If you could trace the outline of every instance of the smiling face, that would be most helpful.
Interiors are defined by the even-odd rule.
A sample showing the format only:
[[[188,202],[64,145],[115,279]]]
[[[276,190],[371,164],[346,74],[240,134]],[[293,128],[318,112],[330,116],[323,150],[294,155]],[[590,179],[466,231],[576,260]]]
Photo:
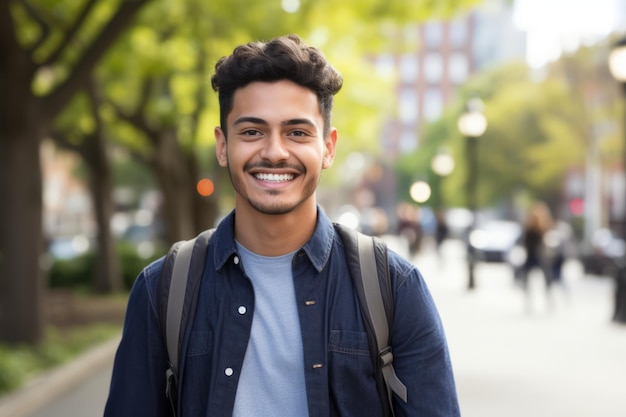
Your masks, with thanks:
[[[236,206],[238,210],[254,211],[270,215],[279,215],[296,212],[303,209],[308,213],[316,208],[315,193],[322,171],[332,165],[337,135],[335,129],[330,129],[327,138],[323,137],[324,122],[315,93],[290,81],[283,80],[276,82],[254,82],[236,91],[233,98],[233,107],[226,119],[227,138],[221,128],[215,128],[217,145],[216,152],[220,166],[227,168],[236,194]]]

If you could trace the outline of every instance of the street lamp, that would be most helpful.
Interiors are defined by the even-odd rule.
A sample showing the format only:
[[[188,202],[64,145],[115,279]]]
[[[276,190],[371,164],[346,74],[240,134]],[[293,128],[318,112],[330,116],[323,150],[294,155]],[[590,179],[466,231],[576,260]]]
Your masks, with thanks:
[[[452,156],[447,148],[441,148],[431,161],[431,167],[434,173],[438,175],[443,177],[451,174],[454,169],[455,165],[454,160]]]
[[[476,194],[477,172],[477,139],[483,135],[487,127],[487,120],[483,113],[483,102],[478,98],[472,98],[466,104],[465,110],[458,120],[458,127],[460,131],[466,138],[466,151],[468,166],[468,170],[466,184],[466,200],[468,207],[472,214],[472,218],[468,229],[467,240],[468,280],[468,289],[472,290],[475,286],[475,255],[470,240],[473,229],[474,230],[476,218]]]
[[[431,207],[435,209],[437,217],[441,217],[444,205],[443,190],[443,180],[454,171],[455,165],[455,161],[447,147],[440,147],[438,150],[436,155],[431,159],[431,171],[435,174],[431,180],[431,183],[435,192]],[[443,221],[443,219],[439,219],[439,221]]]
[[[609,68],[611,73],[616,80],[621,83],[623,91],[626,95],[626,36],[624,38],[616,42],[609,56]],[[621,237],[626,239],[626,212],[624,212],[621,222]],[[623,168],[626,173],[626,135],[624,138],[623,163]],[[626,124],[623,125],[626,132]]]
[[[623,91],[626,95],[626,36],[615,43],[609,57],[609,68],[611,73],[616,80],[621,83]],[[613,320],[620,323],[626,323],[626,265],[622,259],[617,263],[615,304],[614,309]],[[626,122],[623,126],[625,131],[624,142],[624,148],[622,156],[623,169],[626,176]],[[621,225],[621,237],[626,240],[626,211],[622,214]]]

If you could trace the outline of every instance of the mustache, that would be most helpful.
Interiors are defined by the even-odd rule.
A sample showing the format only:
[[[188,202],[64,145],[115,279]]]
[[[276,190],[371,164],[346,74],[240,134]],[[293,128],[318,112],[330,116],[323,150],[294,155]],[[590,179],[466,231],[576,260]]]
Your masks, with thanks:
[[[285,162],[275,163],[275,164],[265,161],[259,161],[261,162],[248,163],[244,165],[244,170],[247,171],[253,169],[266,169],[270,170],[275,169],[285,169],[294,170],[301,174],[305,172],[305,170],[303,166],[296,164],[292,164]]]

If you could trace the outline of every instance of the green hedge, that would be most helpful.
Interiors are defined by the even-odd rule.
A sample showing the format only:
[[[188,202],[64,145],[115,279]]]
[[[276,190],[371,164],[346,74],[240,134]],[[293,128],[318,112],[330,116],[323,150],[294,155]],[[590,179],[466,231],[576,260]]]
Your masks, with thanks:
[[[97,253],[91,253],[69,260],[64,260],[58,259],[53,261],[48,272],[48,287],[53,288],[80,289],[87,290],[92,288]],[[166,249],[162,247],[157,248],[153,256],[146,258],[140,256],[135,246],[127,242],[122,241],[117,244],[117,249],[120,260],[123,280],[126,290],[130,289],[140,271],[151,262],[163,255]]]
[[[52,327],[47,329],[44,342],[37,346],[12,346],[0,344],[0,395],[5,394],[21,386],[31,377],[41,372],[68,361],[101,342],[108,340],[121,331],[121,326],[110,324],[98,324],[81,328],[77,328],[69,332],[60,333]]]

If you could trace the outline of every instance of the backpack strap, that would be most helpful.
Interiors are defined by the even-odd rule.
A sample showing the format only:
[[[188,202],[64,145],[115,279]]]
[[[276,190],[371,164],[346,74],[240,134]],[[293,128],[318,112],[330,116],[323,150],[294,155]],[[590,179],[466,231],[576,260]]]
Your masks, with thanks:
[[[204,268],[208,243],[215,229],[210,229],[202,233],[193,239],[175,243],[170,249],[165,259],[159,285],[159,314],[161,330],[166,344],[168,355],[168,369],[166,369],[166,395],[170,402],[174,417],[177,411],[179,368],[180,362],[179,355],[187,324],[192,323],[197,303],[198,289]]]
[[[387,397],[392,416],[394,415],[392,398],[394,393],[406,403],[407,395],[406,386],[399,380],[392,365],[393,357],[390,341],[390,331],[393,321],[393,292],[388,265],[387,246],[382,240],[358,232],[352,229],[335,223],[336,230],[340,233],[346,249],[346,258],[361,308],[361,312],[367,328],[372,358],[377,374],[377,379],[382,398]]]

